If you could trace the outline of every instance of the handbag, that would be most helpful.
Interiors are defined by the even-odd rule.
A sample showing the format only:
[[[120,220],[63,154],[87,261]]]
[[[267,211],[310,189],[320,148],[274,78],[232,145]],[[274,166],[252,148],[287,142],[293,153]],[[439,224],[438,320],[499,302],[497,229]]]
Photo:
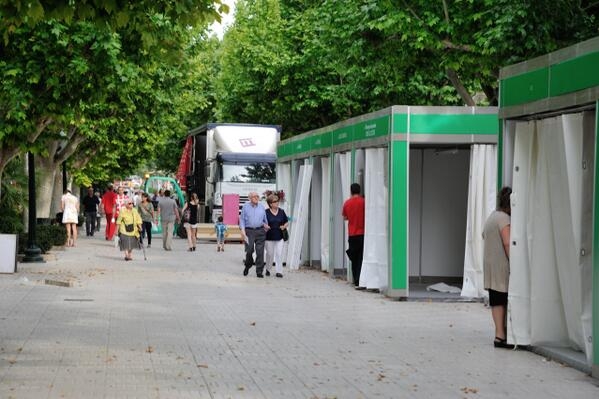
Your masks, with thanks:
[[[126,232],[133,232],[134,230],[134,224],[125,224],[125,228]]]
[[[283,241],[288,241],[289,237],[289,233],[287,229],[282,229],[281,232],[282,230]]]

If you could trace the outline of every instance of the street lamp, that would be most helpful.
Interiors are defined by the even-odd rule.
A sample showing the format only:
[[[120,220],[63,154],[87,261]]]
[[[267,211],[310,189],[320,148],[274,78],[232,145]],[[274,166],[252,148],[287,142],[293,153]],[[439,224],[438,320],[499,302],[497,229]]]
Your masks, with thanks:
[[[29,151],[27,156],[28,160],[28,206],[29,210],[28,219],[28,238],[27,247],[25,251],[25,256],[22,262],[26,263],[41,262],[45,262],[41,254],[41,249],[36,244],[36,224],[37,220],[36,201],[35,170],[34,155]]]

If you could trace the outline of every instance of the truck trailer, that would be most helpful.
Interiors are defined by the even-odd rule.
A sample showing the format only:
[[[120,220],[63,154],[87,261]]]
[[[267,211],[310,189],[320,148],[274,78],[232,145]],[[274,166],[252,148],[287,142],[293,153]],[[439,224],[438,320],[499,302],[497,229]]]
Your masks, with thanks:
[[[240,206],[248,199],[248,193],[254,191],[261,194],[268,190],[274,191],[276,187],[276,174],[275,170],[277,144],[280,139],[281,127],[277,125],[267,125],[224,123],[209,123],[189,131],[179,168],[178,178],[186,193],[197,193],[203,210],[200,222],[213,223],[222,214],[223,196],[229,194],[238,194]]]

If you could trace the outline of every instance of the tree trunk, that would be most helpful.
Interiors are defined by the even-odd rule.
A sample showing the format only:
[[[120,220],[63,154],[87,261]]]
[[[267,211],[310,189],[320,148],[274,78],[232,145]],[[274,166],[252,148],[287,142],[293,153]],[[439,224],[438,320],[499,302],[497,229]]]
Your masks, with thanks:
[[[464,87],[455,70],[448,68],[446,72],[449,79],[456,90],[466,105],[470,106],[474,106],[476,105],[472,97],[465,87]]]
[[[51,208],[52,200],[55,188],[55,179],[57,172],[57,166],[52,157],[41,158],[39,156],[35,158],[36,176],[36,202],[37,218],[51,218],[56,215],[51,215]],[[57,189],[62,190],[61,184]]]
[[[54,187],[53,193],[51,198],[50,215],[51,218],[55,217],[56,213],[61,212],[61,200],[63,193],[62,186],[63,188],[62,181],[62,168],[59,163],[56,170],[53,187]]]

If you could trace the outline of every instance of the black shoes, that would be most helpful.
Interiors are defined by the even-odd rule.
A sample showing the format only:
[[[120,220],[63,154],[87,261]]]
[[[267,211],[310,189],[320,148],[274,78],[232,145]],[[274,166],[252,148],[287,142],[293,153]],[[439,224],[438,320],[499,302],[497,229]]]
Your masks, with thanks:
[[[265,272],[266,276],[270,276],[271,275],[269,271],[268,270]]]
[[[281,278],[284,276],[280,273],[276,273],[276,277]]]
[[[264,277],[263,274],[257,274],[257,278],[263,278]]]
[[[494,347],[497,348],[514,349],[514,345],[510,344],[508,344],[506,339],[501,339],[503,338],[496,337],[494,341]]]
[[[243,274],[245,276],[247,276],[249,271],[249,267],[246,266],[244,269]]]

